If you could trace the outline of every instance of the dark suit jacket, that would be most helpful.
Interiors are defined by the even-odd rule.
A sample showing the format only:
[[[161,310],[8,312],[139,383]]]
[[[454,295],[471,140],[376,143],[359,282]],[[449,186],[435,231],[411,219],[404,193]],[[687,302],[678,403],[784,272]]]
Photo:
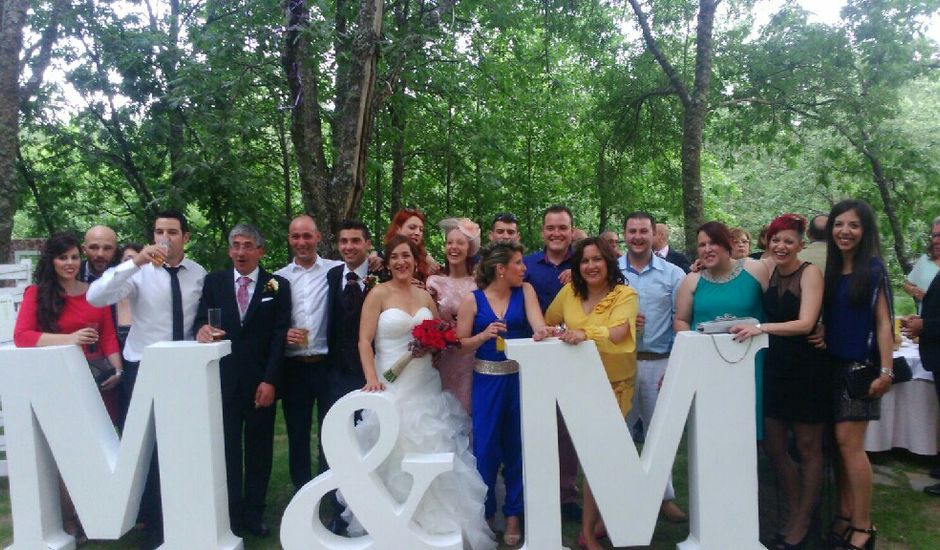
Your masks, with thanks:
[[[919,347],[921,359],[925,369],[932,372],[940,372],[940,274],[934,277],[925,295],[922,304],[921,316],[923,320],[923,329],[919,338]]]
[[[685,273],[689,273],[691,268],[691,264],[689,259],[685,255],[671,247],[670,247],[668,252],[664,259],[669,262],[681,268]]]
[[[358,343],[359,321],[361,313],[361,302],[354,311],[345,311],[342,297],[345,284],[343,277],[344,265],[332,267],[327,274],[329,304],[328,305],[328,343],[330,364],[333,369],[359,380],[362,375],[362,385],[364,381],[358,350]]]
[[[258,384],[263,381],[276,386],[280,381],[286,334],[291,324],[291,294],[289,282],[285,279],[261,269],[243,323],[240,318],[235,292],[234,273],[232,268],[208,274],[205,279],[195,322],[195,331],[207,322],[207,308],[222,308],[222,327],[232,344],[232,353],[221,360],[220,365],[223,392],[238,387],[253,394]],[[269,288],[268,283],[276,280],[277,290]]]

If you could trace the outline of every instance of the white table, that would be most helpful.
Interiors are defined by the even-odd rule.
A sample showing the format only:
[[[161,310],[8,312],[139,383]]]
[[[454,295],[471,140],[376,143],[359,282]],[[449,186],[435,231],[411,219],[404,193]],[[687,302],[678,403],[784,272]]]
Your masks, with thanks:
[[[886,451],[896,447],[903,448],[920,455],[936,455],[940,446],[940,408],[934,386],[933,374],[924,370],[919,355],[916,345],[905,339],[901,348],[894,353],[894,357],[905,356],[912,370],[913,377],[911,381],[894,385],[889,392],[882,397],[881,406],[881,420],[869,423],[866,434],[865,447],[867,451]]]

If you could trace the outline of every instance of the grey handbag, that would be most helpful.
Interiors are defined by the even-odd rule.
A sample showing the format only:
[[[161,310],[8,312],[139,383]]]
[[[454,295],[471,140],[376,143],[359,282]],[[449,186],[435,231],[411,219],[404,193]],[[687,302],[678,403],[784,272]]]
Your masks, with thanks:
[[[732,327],[743,324],[748,325],[754,325],[759,324],[759,320],[752,317],[745,317],[739,318],[728,315],[717,317],[714,321],[708,321],[697,324],[696,329],[697,332],[707,334],[715,334],[728,333]]]

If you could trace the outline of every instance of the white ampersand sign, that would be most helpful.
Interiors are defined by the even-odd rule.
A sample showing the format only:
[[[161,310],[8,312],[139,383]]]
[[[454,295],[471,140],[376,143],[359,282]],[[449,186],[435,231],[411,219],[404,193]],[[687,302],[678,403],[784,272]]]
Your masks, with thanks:
[[[436,477],[453,469],[454,453],[407,454],[402,461],[402,470],[412,476],[413,484],[405,502],[398,503],[375,471],[394,449],[401,427],[393,396],[383,393],[368,393],[357,391],[345,396],[333,405],[324,420],[321,436],[325,454],[331,468],[308,483],[297,493],[285,510],[280,529],[281,544],[287,550],[402,550],[461,550],[463,546],[461,533],[431,534],[424,531],[411,519],[423,496]],[[369,534],[353,538],[337,536],[326,529],[320,520],[320,504],[325,495],[335,489],[340,489],[347,504]],[[353,419],[358,410],[370,410],[379,420],[378,441],[369,449],[362,449],[356,437]]]

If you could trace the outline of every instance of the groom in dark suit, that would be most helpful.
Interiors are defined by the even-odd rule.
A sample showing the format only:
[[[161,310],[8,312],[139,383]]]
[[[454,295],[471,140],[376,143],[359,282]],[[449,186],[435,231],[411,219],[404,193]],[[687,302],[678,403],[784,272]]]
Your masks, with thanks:
[[[328,309],[329,388],[330,394],[327,410],[338,400],[349,392],[362,388],[366,384],[359,357],[358,342],[360,314],[365,295],[378,279],[369,273],[368,251],[371,247],[369,229],[359,220],[346,220],[342,224],[336,241],[344,264],[333,267],[327,274],[329,302]],[[333,506],[333,516],[328,526],[333,533],[341,534],[347,525],[339,516],[342,510],[334,495],[331,499]],[[322,464],[320,470],[324,471]]]
[[[362,305],[366,294],[377,279],[369,273],[368,251],[371,247],[369,229],[359,220],[345,220],[341,226],[338,236],[338,247],[344,264],[332,268],[327,274],[330,304],[328,313],[329,321],[328,337],[330,361],[330,406],[347,393],[362,388],[365,382],[359,357],[358,345],[359,323]]]
[[[275,387],[279,382],[286,335],[291,319],[291,294],[288,281],[259,268],[259,262],[264,253],[264,239],[256,227],[246,224],[238,224],[229,233],[229,254],[235,269],[214,272],[206,276],[195,323],[198,342],[211,342],[213,335],[231,340],[233,352],[220,361],[221,391],[230,521],[234,532],[239,535],[243,530],[260,537],[268,536],[270,530],[263,520],[266,493],[272,465],[275,416]],[[208,327],[207,321],[209,308],[221,308],[221,329]],[[244,451],[241,443],[244,432]]]

